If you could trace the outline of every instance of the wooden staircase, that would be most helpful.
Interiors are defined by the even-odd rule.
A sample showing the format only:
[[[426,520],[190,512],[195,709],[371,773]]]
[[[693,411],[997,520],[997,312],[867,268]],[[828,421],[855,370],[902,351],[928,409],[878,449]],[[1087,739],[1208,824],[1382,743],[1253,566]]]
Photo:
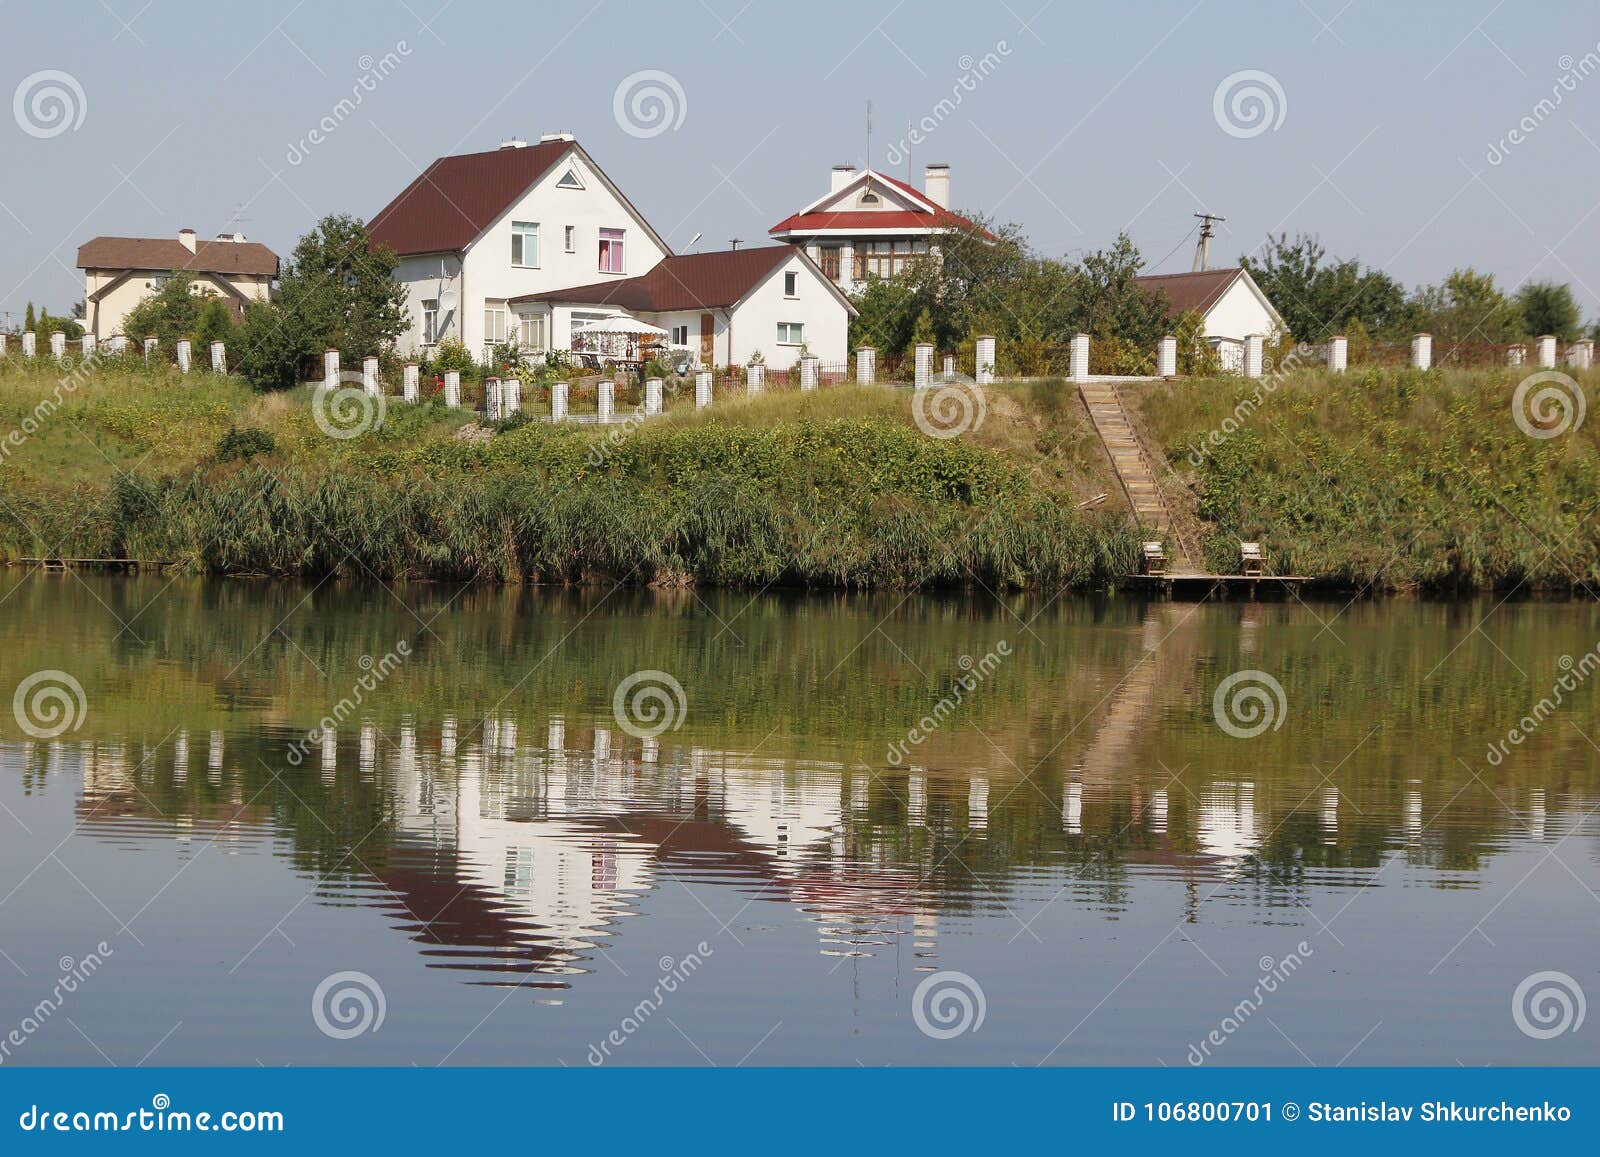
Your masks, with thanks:
[[[1079,390],[1096,429],[1112,461],[1141,532],[1150,536],[1171,539],[1175,568],[1187,572],[1192,566],[1174,529],[1173,522],[1152,468],[1125,413],[1113,382],[1105,381],[1079,382]]]

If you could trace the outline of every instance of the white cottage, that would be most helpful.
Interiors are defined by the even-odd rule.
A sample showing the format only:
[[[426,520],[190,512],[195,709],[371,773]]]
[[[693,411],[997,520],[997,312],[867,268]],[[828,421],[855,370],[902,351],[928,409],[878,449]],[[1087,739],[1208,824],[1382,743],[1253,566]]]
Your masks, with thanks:
[[[1236,370],[1243,365],[1243,345],[1246,337],[1259,334],[1269,343],[1285,334],[1288,328],[1283,318],[1245,269],[1234,267],[1183,273],[1141,276],[1134,279],[1140,287],[1164,292],[1170,301],[1170,315],[1174,320],[1191,309],[1202,315],[1204,339],[1217,351],[1225,368]]]

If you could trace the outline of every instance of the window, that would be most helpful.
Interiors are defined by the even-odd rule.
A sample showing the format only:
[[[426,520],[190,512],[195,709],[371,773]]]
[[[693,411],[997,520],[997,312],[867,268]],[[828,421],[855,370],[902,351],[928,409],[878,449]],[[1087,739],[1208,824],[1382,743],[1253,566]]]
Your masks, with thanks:
[[[536,268],[538,264],[538,224],[530,222],[514,222],[512,224],[511,251],[511,262],[514,267]]]
[[[893,277],[905,272],[916,258],[926,255],[928,251],[927,240],[860,241],[855,245],[853,275],[856,280],[864,280],[870,275],[886,278]]]
[[[685,324],[671,327],[670,336],[670,344],[674,346],[680,346],[687,347],[689,340],[688,331],[689,327]]]
[[[508,317],[505,301],[486,301],[484,317],[484,344],[502,344],[506,341]]]
[[[786,272],[784,276],[784,295],[791,298],[797,297],[798,283],[798,274],[795,272]]]
[[[840,275],[841,259],[841,246],[824,246],[819,251],[820,258],[819,263],[822,272],[830,281],[837,281]]]
[[[779,345],[802,345],[804,340],[802,323],[786,322],[778,322],[777,327],[777,341]]]
[[[601,273],[620,273],[624,271],[623,251],[625,231],[620,229],[609,229],[603,228],[599,230],[598,255],[598,268]]]
[[[566,225],[564,232],[564,248],[566,253],[576,253],[576,227],[573,225]]]
[[[583,189],[584,186],[581,180],[573,169],[568,169],[557,183],[557,187],[567,189]]]
[[[424,345],[435,345],[439,339],[438,322],[439,303],[437,299],[426,299],[421,302],[422,310],[422,340]]]
[[[518,314],[516,317],[518,345],[525,350],[541,350],[545,348],[545,320],[543,314]]]
[[[880,198],[876,193],[868,189],[861,194],[858,200],[858,205],[876,205],[880,203]]]

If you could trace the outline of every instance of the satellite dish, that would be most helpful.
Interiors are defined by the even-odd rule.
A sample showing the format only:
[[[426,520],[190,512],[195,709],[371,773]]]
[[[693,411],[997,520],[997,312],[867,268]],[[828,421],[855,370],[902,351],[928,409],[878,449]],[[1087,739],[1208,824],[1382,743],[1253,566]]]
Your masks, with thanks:
[[[447,312],[453,310],[457,303],[459,295],[456,289],[447,282],[443,282],[438,291],[437,299],[441,310]]]

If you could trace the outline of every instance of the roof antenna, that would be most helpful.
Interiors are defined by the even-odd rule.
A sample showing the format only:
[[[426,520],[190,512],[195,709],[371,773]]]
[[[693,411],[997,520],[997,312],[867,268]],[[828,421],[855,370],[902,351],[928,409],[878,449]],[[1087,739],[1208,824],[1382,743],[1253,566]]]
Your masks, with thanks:
[[[702,233],[697,231],[688,244],[687,249],[692,252],[702,236]]]
[[[873,108],[872,99],[867,99],[866,104],[866,162],[865,167],[869,169],[873,168],[872,139],[872,114]]]
[[[1194,213],[1195,217],[1199,218],[1202,222],[1192,269],[1193,272],[1206,271],[1209,255],[1209,243],[1214,236],[1214,223],[1227,221],[1225,217],[1209,213]]]
[[[742,242],[742,238],[729,238],[730,250],[737,250],[739,246]]]

